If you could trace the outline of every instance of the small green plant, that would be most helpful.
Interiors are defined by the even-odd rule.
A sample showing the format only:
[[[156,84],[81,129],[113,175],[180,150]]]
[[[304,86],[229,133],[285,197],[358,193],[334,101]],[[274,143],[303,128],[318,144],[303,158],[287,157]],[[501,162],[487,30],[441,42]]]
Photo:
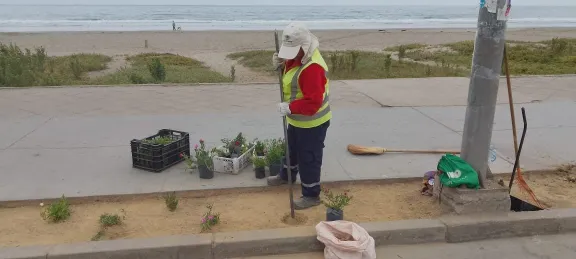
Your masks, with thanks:
[[[398,48],[398,58],[401,63],[406,56],[406,47],[404,45],[400,45]]]
[[[430,66],[428,64],[426,67],[426,76],[428,77],[432,76],[432,70]]]
[[[42,217],[46,220],[48,220],[55,223],[61,222],[66,220],[69,218],[71,214],[70,205],[65,196],[63,194],[62,197],[55,203],[50,204],[42,213]]]
[[[384,70],[385,70],[387,75],[388,75],[389,77],[391,68],[392,60],[390,53],[389,55],[388,53],[385,57],[384,62]]]
[[[106,229],[113,226],[117,226],[122,224],[122,219],[119,215],[115,214],[102,214],[99,219],[99,223],[100,227],[98,232],[91,238],[91,241],[98,241],[105,237],[106,233]]]
[[[230,69],[230,75],[231,81],[235,81],[236,75],[236,70],[234,65],[232,65]]]
[[[131,73],[130,76],[130,81],[134,84],[142,84],[146,83],[145,79],[141,76],[140,75],[135,73]]]
[[[254,151],[257,156],[264,156],[265,154],[265,143],[262,141],[256,141],[255,147]]]
[[[322,193],[323,191],[323,195],[322,202],[327,208],[331,208],[335,210],[343,210],[343,208],[349,204],[353,197],[348,195],[348,190],[343,193],[335,194],[331,191],[329,189],[323,188]]]
[[[165,145],[170,143],[174,141],[172,137],[168,136],[159,136],[151,139],[147,139],[143,140],[144,143],[154,145]]]
[[[183,158],[186,164],[188,169],[196,169],[197,167],[195,161],[191,157],[186,154],[183,153],[179,155],[181,156],[179,157]]]
[[[259,157],[253,157],[252,160],[253,163],[255,168],[263,168],[267,166],[268,164],[265,158]]]
[[[100,228],[98,232],[91,238],[91,241],[98,241],[102,239],[105,235],[105,229],[101,228]]]
[[[179,201],[177,197],[175,192],[173,192],[165,195],[164,198],[166,206],[167,207],[169,211],[173,212],[177,209]]]
[[[282,158],[285,154],[285,150],[286,146],[285,141],[282,139],[273,139],[275,140],[271,140],[268,144],[266,156],[266,161],[268,165],[277,164],[281,163],[282,159]]]
[[[82,65],[79,60],[77,56],[73,56],[70,61],[70,68],[75,79],[79,80],[82,78],[83,70],[84,72]]]
[[[199,166],[205,166],[209,169],[212,170],[214,166],[213,161],[214,153],[206,148],[205,141],[202,139],[200,139],[200,145],[196,144],[194,148],[195,152],[195,163]]]
[[[204,232],[212,229],[213,226],[217,225],[220,221],[220,213],[213,213],[213,204],[211,204],[206,206],[207,210],[209,211],[205,213],[201,219],[201,224],[202,232]]]
[[[338,63],[338,54],[335,52],[330,54],[330,61],[332,65],[332,71],[337,71],[339,70]]]
[[[166,70],[164,65],[159,58],[154,58],[149,62],[148,67],[149,71],[152,77],[157,83],[165,81],[166,77]]]
[[[100,224],[103,228],[120,225],[122,224],[122,220],[120,216],[115,214],[114,215],[110,214],[102,214],[100,217]]]
[[[350,54],[350,70],[355,72],[360,59],[360,52],[356,51],[351,51]]]
[[[565,39],[560,39],[556,37],[557,38],[553,38],[550,43],[550,49],[552,54],[555,55],[560,55],[565,52],[568,48],[569,46],[569,42]]]

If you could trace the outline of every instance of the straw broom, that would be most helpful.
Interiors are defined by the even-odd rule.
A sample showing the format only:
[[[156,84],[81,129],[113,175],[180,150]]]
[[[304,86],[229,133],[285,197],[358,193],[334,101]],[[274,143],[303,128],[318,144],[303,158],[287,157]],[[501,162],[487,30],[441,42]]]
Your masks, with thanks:
[[[379,147],[368,147],[357,145],[349,144],[346,149],[351,153],[355,155],[381,155],[387,153],[404,153],[427,154],[460,154],[460,151],[450,150],[423,150],[401,149],[390,149]]]

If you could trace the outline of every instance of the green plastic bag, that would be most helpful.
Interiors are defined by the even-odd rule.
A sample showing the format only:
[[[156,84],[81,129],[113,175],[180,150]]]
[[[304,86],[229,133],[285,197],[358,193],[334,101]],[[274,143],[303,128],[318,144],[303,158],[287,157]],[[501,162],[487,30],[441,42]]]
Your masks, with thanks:
[[[478,175],[476,171],[468,163],[458,156],[451,154],[445,154],[440,160],[437,165],[437,169],[440,173],[440,180],[442,184],[446,186],[455,188],[464,185],[468,188],[473,189],[478,189],[480,185]]]

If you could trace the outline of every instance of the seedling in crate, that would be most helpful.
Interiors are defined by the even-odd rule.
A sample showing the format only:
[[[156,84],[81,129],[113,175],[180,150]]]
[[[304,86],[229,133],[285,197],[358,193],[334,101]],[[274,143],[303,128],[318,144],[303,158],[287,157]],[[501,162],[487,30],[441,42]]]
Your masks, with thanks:
[[[241,131],[236,138],[230,140],[225,138],[221,140],[224,145],[224,149],[216,149],[219,157],[232,158],[236,158],[244,154],[247,150],[251,148],[253,144],[247,142],[246,138],[243,135]]]
[[[143,140],[143,143],[147,144],[156,145],[165,145],[170,143],[174,141],[175,140],[171,137],[169,136],[161,136],[151,139],[147,139]]]

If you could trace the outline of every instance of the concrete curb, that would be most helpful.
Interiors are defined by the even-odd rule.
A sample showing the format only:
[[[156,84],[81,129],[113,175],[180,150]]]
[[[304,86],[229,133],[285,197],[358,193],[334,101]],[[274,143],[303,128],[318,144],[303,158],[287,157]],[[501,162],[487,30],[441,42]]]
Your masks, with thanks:
[[[139,259],[166,259],[179,258],[202,259],[221,259],[234,257],[263,256],[277,254],[287,254],[323,251],[323,245],[317,240],[314,227],[297,227],[292,228],[180,236],[175,236],[140,239],[105,241],[46,246],[6,248],[0,249],[0,259],[102,259],[106,258]],[[437,219],[414,220],[365,223],[360,224],[375,238],[376,246],[444,242],[452,243],[488,239],[569,233],[576,231],[576,209],[559,209],[546,211],[462,216],[448,216]]]

